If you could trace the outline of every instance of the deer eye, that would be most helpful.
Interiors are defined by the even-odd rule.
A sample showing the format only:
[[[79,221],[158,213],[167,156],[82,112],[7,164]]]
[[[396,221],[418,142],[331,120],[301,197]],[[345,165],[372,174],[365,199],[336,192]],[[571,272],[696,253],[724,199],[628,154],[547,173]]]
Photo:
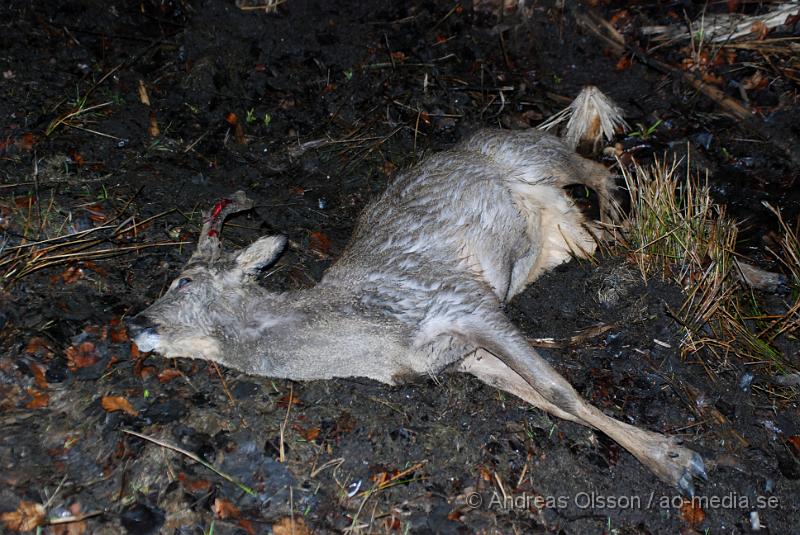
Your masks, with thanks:
[[[192,279],[187,277],[182,277],[184,278],[179,279],[176,286],[176,289],[181,289],[192,281]]]

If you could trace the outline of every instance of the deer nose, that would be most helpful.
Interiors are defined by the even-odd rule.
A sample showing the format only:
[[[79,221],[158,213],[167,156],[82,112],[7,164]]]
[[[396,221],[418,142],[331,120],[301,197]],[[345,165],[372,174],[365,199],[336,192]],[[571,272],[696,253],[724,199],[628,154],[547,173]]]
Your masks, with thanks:
[[[156,335],[157,333],[156,325],[148,318],[140,314],[136,316],[127,318],[125,322],[128,332],[128,334],[131,339],[135,339],[141,335]]]

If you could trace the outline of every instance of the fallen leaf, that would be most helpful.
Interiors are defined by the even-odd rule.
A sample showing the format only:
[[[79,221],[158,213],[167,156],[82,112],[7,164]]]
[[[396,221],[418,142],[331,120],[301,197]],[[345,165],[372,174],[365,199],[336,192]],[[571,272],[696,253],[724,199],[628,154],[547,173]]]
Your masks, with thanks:
[[[95,222],[103,223],[109,218],[104,212],[103,208],[99,205],[93,204],[94,205],[85,206],[84,209],[88,214],[89,219]]]
[[[212,486],[210,481],[202,479],[191,479],[182,472],[178,474],[178,478],[184,488],[190,493],[207,492],[211,490]]]
[[[380,487],[390,480],[390,477],[388,473],[384,471],[373,474],[371,477],[371,479],[375,485],[375,486]]]
[[[173,368],[168,368],[158,373],[157,377],[160,383],[165,383],[169,382],[175,378],[184,375],[179,369]]]
[[[320,435],[321,429],[318,427],[313,427],[306,430],[299,430],[300,434],[308,441],[311,442],[315,440]]]
[[[33,409],[42,408],[48,406],[49,402],[49,396],[46,392],[42,392],[32,387],[27,389],[27,393],[33,398],[30,402],[26,404],[26,408]]]
[[[627,69],[631,67],[632,63],[632,57],[627,55],[623,55],[617,62],[615,66],[615,71],[622,71]]]
[[[17,146],[22,150],[30,151],[36,143],[37,139],[35,135],[29,132],[22,135],[17,142]]]
[[[0,520],[4,523],[6,528],[15,531],[31,531],[45,523],[45,511],[43,505],[38,503],[21,500],[17,510],[0,514]]]
[[[241,515],[240,510],[231,502],[220,498],[216,498],[212,507],[212,509],[216,516],[221,519],[237,518]]]
[[[721,76],[708,72],[704,72],[702,76],[702,80],[706,83],[720,86],[724,84],[724,80]]]
[[[256,535],[257,532],[253,524],[250,520],[244,519],[239,519],[238,522],[239,527],[243,529],[250,535]]]
[[[485,481],[490,481],[492,480],[492,476],[490,471],[484,466],[479,466],[480,477]]]
[[[72,371],[94,365],[100,358],[100,356],[95,346],[92,342],[86,341],[77,346],[70,346],[65,351],[68,368]]]
[[[402,532],[402,525],[400,519],[393,515],[384,520],[384,526],[386,531],[393,532]]]
[[[78,151],[74,149],[68,150],[68,155],[71,160],[76,166],[80,167],[85,164],[85,159]]]
[[[225,121],[232,126],[238,124],[238,118],[236,114],[232,112],[228,112],[225,117]]]
[[[36,202],[35,198],[29,195],[27,196],[16,197],[14,200],[14,203],[17,208],[31,208]]]
[[[72,284],[83,278],[84,274],[83,270],[80,266],[74,265],[66,268],[60,275],[60,277],[65,284]]]
[[[322,232],[312,232],[309,237],[310,239],[310,248],[314,251],[320,253],[324,255],[328,255],[330,251],[331,243],[330,239],[327,235]]]
[[[279,399],[276,404],[279,407],[287,408],[290,404],[299,406],[301,403],[297,396],[295,396],[290,392]]]
[[[116,317],[110,321],[110,339],[112,343],[121,343],[129,340],[127,333],[125,325],[120,318]]]
[[[102,407],[108,412],[122,411],[131,416],[138,416],[139,412],[134,408],[126,398],[119,396],[102,396],[101,403]]]
[[[39,388],[44,389],[48,388],[48,383],[46,379],[45,374],[46,370],[43,366],[37,363],[31,363],[30,366],[31,372],[33,373],[35,382]]]
[[[684,499],[680,508],[680,512],[683,519],[692,526],[696,526],[703,522],[705,518],[705,513],[700,506],[699,501],[695,500]]]
[[[45,339],[41,337],[32,337],[29,341],[26,347],[25,352],[29,354],[34,354],[40,356],[47,357],[52,356],[53,353]]]
[[[311,532],[305,524],[304,520],[300,517],[286,517],[279,520],[272,525],[272,531],[274,535],[311,535]]]

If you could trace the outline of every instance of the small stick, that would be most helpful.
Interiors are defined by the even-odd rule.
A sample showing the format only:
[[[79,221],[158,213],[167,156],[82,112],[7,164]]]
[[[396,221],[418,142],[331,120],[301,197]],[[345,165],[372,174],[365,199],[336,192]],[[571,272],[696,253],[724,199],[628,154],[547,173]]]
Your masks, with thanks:
[[[177,452],[182,454],[197,462],[231,483],[235,485],[248,494],[255,496],[256,492],[251,488],[237,481],[231,476],[220,470],[204,460],[194,453],[180,447],[140,433],[122,428],[122,432],[132,435],[160,446]]]

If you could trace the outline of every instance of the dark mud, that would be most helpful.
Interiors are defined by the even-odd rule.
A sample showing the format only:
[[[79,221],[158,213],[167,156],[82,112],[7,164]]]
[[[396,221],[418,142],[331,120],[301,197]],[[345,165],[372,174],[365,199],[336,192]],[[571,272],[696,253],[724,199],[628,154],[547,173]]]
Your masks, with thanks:
[[[761,368],[734,359],[708,370],[702,356],[679,357],[680,331],[670,315],[681,303],[680,290],[656,279],[645,283],[617,259],[558,268],[509,306],[509,313],[530,337],[566,338],[599,323],[613,328],[574,347],[541,350],[587,399],[617,418],[653,430],[682,436],[707,459],[710,482],[698,485],[704,519],[604,435],[554,419],[468,377],[446,376],[394,388],[359,379],[308,383],[252,378],[197,362],[133,355],[118,319],[142,309],[162,292],[187,257],[192,244],[139,250],[113,259],[54,267],[22,278],[1,295],[0,408],[0,512],[19,510],[20,500],[45,504],[48,517],[92,514],[74,529],[94,533],[263,533],[291,514],[316,531],[635,533],[749,533],[756,513],[765,533],[797,533],[799,521],[798,404],[767,395]],[[640,64],[617,72],[615,58],[577,28],[570,15],[543,3],[528,23],[517,25],[447,3],[288,1],[273,15],[239,9],[233,2],[86,2],[5,2],[0,9],[3,224],[10,244],[33,236],[20,217],[60,221],[76,231],[98,225],[119,211],[142,219],[176,208],[110,246],[195,240],[200,210],[222,195],[244,188],[260,205],[250,217],[233,220],[226,233],[228,245],[241,245],[268,231],[288,234],[291,248],[263,283],[276,289],[310,287],[344,248],[358,212],[390,179],[392,172],[484,125],[531,126],[558,109],[586,83],[598,85],[626,108],[630,123],[664,121],[647,150],[691,146],[696,166],[711,168],[715,195],[748,223],[746,250],[762,251],[775,224],[760,202],[769,199],[792,217],[798,213],[797,170],[781,151],[751,139],[704,98]],[[125,428],[191,451],[254,490],[253,496],[181,454],[123,433]],[[124,398],[131,406],[111,411],[103,398]],[[767,102],[786,88],[772,85],[757,97]],[[799,114],[790,107],[779,110],[789,125]],[[140,102],[140,79],[147,89],[150,105]]]

